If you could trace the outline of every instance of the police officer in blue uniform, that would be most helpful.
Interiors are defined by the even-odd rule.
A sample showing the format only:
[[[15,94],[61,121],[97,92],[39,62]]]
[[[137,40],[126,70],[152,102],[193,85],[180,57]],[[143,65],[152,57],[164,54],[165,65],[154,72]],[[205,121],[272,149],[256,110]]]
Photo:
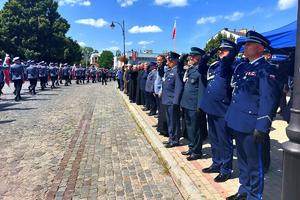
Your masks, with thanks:
[[[198,102],[202,97],[203,92],[205,88],[205,80],[202,79],[202,75],[198,71],[198,67],[201,67],[201,57],[206,53],[201,49],[196,47],[192,47],[189,55],[190,59],[189,64],[192,64],[186,71],[183,78],[184,86],[183,92],[181,100],[181,107],[183,108],[184,116],[189,143],[189,150],[181,153],[184,155],[189,155],[186,160],[194,160],[202,158],[202,144],[204,139],[207,134],[206,115],[201,109],[198,109]],[[182,57],[184,61],[184,56],[182,56]]]
[[[81,75],[81,81],[84,85],[85,82],[86,72],[86,67],[83,67],[80,63]]]
[[[65,86],[68,86],[69,79],[70,73],[71,75],[70,69],[67,63],[65,63],[63,67],[62,72],[63,80],[65,80]]]
[[[46,66],[46,63],[43,61],[42,61],[39,66],[39,75],[41,90],[45,90],[47,82],[48,74],[48,70]]]
[[[59,70],[58,63],[55,63],[54,66],[55,71],[57,71],[57,76],[55,78],[55,85],[58,86],[59,86],[59,79],[58,81],[59,77],[60,69]]]
[[[166,114],[168,127],[169,141],[165,145],[166,148],[171,148],[179,145],[179,140],[181,136],[180,115],[180,101],[182,93],[183,84],[179,77],[177,70],[177,67],[179,56],[180,55],[174,52],[169,52],[167,58],[167,62],[168,68],[164,75],[163,79],[162,88],[162,104],[166,106]]]
[[[36,88],[38,77],[38,73],[39,75],[38,69],[35,63],[33,62],[35,61],[31,61],[29,62],[29,66],[30,67],[26,68],[26,72],[28,80],[29,80],[30,84],[29,88],[28,88],[30,93],[34,95],[36,94],[35,88]]]
[[[21,96],[20,94],[22,87],[22,86],[24,79],[24,66],[22,65],[19,57],[15,57],[13,60],[14,64],[11,66],[10,71],[11,81],[15,82],[14,83],[15,91],[16,98],[15,96],[15,101],[19,101],[21,100]]]
[[[75,71],[76,83],[77,84],[79,84],[81,81],[81,67],[80,69],[79,65],[76,65]]]
[[[92,77],[92,83],[96,83],[96,75],[97,71],[94,65],[90,68],[91,79]]]
[[[52,82],[51,89],[54,89],[55,87],[55,81],[57,80],[58,76],[58,69],[53,65],[55,64],[51,63],[49,65],[49,71],[51,82]]]
[[[207,87],[199,104],[200,108],[207,113],[208,118],[208,135],[211,146],[212,156],[212,160],[213,162],[211,166],[202,170],[205,173],[220,173],[213,179],[217,182],[224,182],[231,178],[232,169],[233,149],[232,138],[226,127],[226,123],[224,118],[231,99],[231,95],[232,89],[230,85],[231,76],[233,72],[232,66],[237,52],[235,43],[227,39],[223,39],[219,48],[219,52],[218,54],[219,60],[211,64],[207,72]],[[201,73],[205,72],[200,70]]]
[[[264,182],[264,177],[262,159],[262,146],[266,136],[270,131],[271,125],[280,96],[280,86],[277,80],[278,72],[274,65],[270,65],[263,57],[264,48],[271,44],[265,37],[254,31],[248,31],[246,35],[244,54],[249,60],[249,62],[243,62],[237,65],[233,74],[231,83],[234,88],[232,94],[232,99],[225,118],[228,126],[234,135],[236,142],[239,168],[240,172],[239,177],[240,186],[237,193],[227,198],[227,200],[239,200],[243,199],[250,200],[260,200],[262,197]]]

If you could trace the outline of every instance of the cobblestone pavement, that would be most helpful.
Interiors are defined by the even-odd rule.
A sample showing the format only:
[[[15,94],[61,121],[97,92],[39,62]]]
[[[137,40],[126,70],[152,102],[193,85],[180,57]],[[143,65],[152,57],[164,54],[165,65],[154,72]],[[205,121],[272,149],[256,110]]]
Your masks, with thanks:
[[[28,90],[22,90],[24,101],[14,103],[11,89],[6,87],[4,91],[5,95],[0,97],[0,199],[26,200],[41,199],[153,199],[183,199],[168,173],[138,128],[124,104],[121,97],[116,91],[114,82],[104,86],[98,84],[63,86],[57,89],[44,91],[33,97],[28,94]],[[28,88],[27,82],[23,88]]]
[[[217,173],[209,174],[202,173],[202,169],[211,165],[212,164],[211,157],[211,150],[209,142],[205,141],[203,148],[203,158],[195,161],[187,161],[185,156],[181,155],[181,151],[185,151],[188,150],[187,145],[168,149],[169,152],[179,167],[180,166],[190,178],[201,194],[207,200],[222,200],[231,195],[237,192],[239,185],[238,175],[239,173],[237,162],[236,149],[235,151],[233,163],[233,178],[223,183],[218,183],[214,182],[214,178],[218,175]],[[271,164],[270,169],[266,175],[265,173],[265,181],[263,197],[264,200],[280,200],[281,195],[282,175],[282,161],[283,155],[282,144],[288,140],[285,130],[287,126],[287,124],[278,114],[272,124],[272,128],[270,133],[271,143]],[[129,105],[137,111],[137,117],[144,120],[148,124],[152,125],[157,124],[157,119],[150,117],[141,109],[142,107],[132,103]],[[159,135],[155,128],[151,127],[152,131],[161,142],[166,141],[168,138]],[[127,96],[123,95],[125,101],[129,102]],[[180,141],[184,144],[188,143],[184,139]]]

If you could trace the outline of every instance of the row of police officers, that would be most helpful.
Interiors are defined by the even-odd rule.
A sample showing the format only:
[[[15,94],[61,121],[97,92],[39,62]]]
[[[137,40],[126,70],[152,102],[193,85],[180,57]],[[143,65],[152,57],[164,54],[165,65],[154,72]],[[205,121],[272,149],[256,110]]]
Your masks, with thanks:
[[[14,92],[16,101],[21,101],[21,92],[22,86],[25,80],[28,80],[30,84],[28,88],[30,93],[35,96],[36,92],[36,86],[39,79],[41,90],[45,90],[47,84],[49,79],[51,80],[51,89],[53,89],[64,81],[65,87],[72,83],[71,81],[75,75],[76,79],[76,83],[84,83],[86,78],[88,83],[91,78],[93,83],[97,82],[96,81],[97,73],[99,74],[102,70],[98,69],[94,66],[88,67],[83,67],[79,65],[72,69],[67,63],[64,64],[59,67],[57,63],[50,63],[48,66],[47,63],[43,61],[38,63],[30,60],[25,63],[22,63],[19,57],[15,57],[12,61],[14,63],[7,62],[3,63],[0,59],[0,88],[1,96],[5,82],[5,78],[9,77],[8,83],[11,80],[14,84]],[[3,73],[8,70],[8,74]]]
[[[165,143],[165,148],[171,148],[180,145],[179,141],[182,134],[182,124],[184,124],[189,149],[181,153],[187,156],[187,160],[194,160],[202,158],[202,144],[208,135],[211,146],[212,162],[211,166],[203,169],[203,173],[218,173],[214,180],[218,182],[224,182],[231,178],[232,173],[233,149],[233,140],[235,138],[238,160],[240,186],[237,193],[226,198],[228,200],[258,200],[262,198],[264,183],[264,173],[268,170],[270,163],[270,140],[269,135],[272,122],[279,104],[281,90],[281,86],[278,80],[279,76],[277,67],[266,60],[263,55],[265,51],[270,48],[270,42],[262,35],[254,31],[248,31],[244,42],[238,45],[231,41],[224,39],[218,49],[206,52],[199,48],[193,46],[190,53],[180,55],[174,52],[169,52],[166,58],[162,55],[157,56],[157,64],[150,67],[150,63],[133,68],[128,67],[128,74],[135,71],[138,73],[135,90],[135,100],[131,101],[139,104],[138,97],[143,95],[145,111],[151,110],[151,106],[156,105],[155,110],[159,110],[158,115],[158,127],[162,124],[166,125],[166,134],[169,138]],[[240,59],[236,58],[242,45],[244,46],[244,57]],[[217,54],[218,60],[208,66],[209,59]],[[120,78],[124,72],[120,69],[117,73]],[[123,79],[119,83],[119,88],[123,89],[122,83]],[[132,80],[129,76],[128,83]]]

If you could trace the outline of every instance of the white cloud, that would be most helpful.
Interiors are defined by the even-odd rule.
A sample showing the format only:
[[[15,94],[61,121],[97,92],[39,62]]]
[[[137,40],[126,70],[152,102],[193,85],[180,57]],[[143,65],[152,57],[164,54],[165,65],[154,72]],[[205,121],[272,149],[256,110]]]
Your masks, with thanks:
[[[125,45],[130,46],[134,43],[131,41],[128,42],[126,42]]]
[[[136,33],[147,33],[162,32],[162,29],[159,27],[155,25],[148,25],[150,26],[145,26],[141,27],[137,26],[133,26],[133,27],[129,29],[129,33],[135,34]]]
[[[78,42],[79,45],[84,47],[85,45],[86,47],[86,43],[82,42]]]
[[[118,44],[118,42],[114,40],[112,40],[111,43],[114,44]]]
[[[277,5],[280,10],[285,10],[293,7],[297,4],[297,0],[278,0],[278,1]]]
[[[251,16],[257,14],[265,12],[264,11],[264,9],[260,7],[258,7],[253,10],[247,13],[247,15]]]
[[[74,5],[86,6],[90,6],[91,4],[90,0],[58,0],[58,4],[61,6],[67,5],[76,6]]]
[[[75,22],[79,24],[83,24],[93,26],[99,28],[103,27],[109,24],[108,22],[101,18],[99,19],[93,19],[89,18],[91,19],[84,19],[76,20]]]
[[[225,16],[224,19],[226,19],[230,21],[236,21],[240,19],[244,16],[244,13],[243,12],[239,12],[237,11],[233,13],[233,14]]]
[[[114,51],[120,50],[120,48],[116,46],[114,46],[107,48],[103,49],[103,50]]]
[[[210,16],[208,17],[202,17],[197,20],[197,24],[202,24],[211,23],[215,23],[217,20],[218,16]]]
[[[188,5],[188,0],[155,0],[155,4],[158,5],[167,5],[169,7],[182,7]]]
[[[154,43],[153,39],[152,41],[141,41],[137,43],[140,45],[148,45]]]
[[[117,0],[117,1],[120,5],[122,7],[128,7],[133,5],[133,3],[139,1],[137,0]]]

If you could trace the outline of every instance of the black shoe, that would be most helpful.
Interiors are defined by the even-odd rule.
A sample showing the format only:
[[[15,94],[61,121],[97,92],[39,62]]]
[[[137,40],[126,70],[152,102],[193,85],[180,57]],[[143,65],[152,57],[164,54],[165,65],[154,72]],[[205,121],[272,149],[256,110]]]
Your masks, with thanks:
[[[157,124],[151,126],[154,127],[156,128],[157,126]]]
[[[221,174],[221,172],[216,178],[215,176],[214,181],[217,182],[224,182],[231,178],[231,174]]]
[[[147,115],[152,116],[156,115],[154,114],[156,113],[151,112]]]
[[[184,151],[180,153],[183,155],[191,155],[192,153],[188,150],[189,151]]]
[[[202,158],[202,154],[195,154],[193,153],[185,159],[189,160],[187,161],[193,161],[194,160],[201,159]]]
[[[176,144],[171,144],[169,143],[164,146],[167,148],[172,148],[180,145]]]
[[[220,171],[220,169],[216,167],[210,166],[210,167],[202,169],[202,172],[205,173],[219,173]]]
[[[141,109],[144,111],[149,111],[151,109],[146,108]]]
[[[226,198],[226,200],[246,200],[247,198],[247,194],[241,194],[237,193],[233,195]]]
[[[169,144],[169,141],[164,141],[161,143],[165,144]]]

